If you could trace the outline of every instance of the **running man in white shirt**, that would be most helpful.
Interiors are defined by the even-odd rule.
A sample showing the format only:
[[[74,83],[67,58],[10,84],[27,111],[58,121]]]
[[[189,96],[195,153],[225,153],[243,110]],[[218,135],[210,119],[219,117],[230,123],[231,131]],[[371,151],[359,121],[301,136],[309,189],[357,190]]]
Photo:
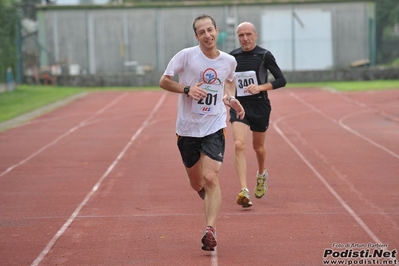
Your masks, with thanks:
[[[204,200],[204,206],[206,225],[205,233],[202,237],[202,250],[213,251],[217,244],[215,231],[216,221],[221,205],[221,193],[218,180],[218,176],[223,160],[225,148],[225,133],[227,114],[225,103],[235,110],[239,119],[244,119],[245,112],[239,101],[234,98],[235,91],[234,74],[237,64],[234,57],[217,49],[217,40],[218,30],[214,18],[208,15],[201,15],[193,21],[193,29],[199,45],[181,50],[171,59],[159,83],[160,87],[168,91],[180,93],[178,101],[178,110],[176,126],[177,143],[191,186]],[[178,74],[178,82],[171,79]]]

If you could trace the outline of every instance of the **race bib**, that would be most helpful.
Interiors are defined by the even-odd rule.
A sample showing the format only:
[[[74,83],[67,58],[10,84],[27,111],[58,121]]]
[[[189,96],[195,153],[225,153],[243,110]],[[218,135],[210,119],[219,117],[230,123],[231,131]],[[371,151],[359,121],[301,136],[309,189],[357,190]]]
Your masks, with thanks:
[[[204,115],[208,114],[211,115],[217,115],[219,112],[220,105],[222,102],[223,92],[223,88],[221,85],[209,84],[204,84],[200,87],[206,91],[207,91],[207,97],[198,101],[194,100],[192,100],[192,107],[191,109],[193,113]]]
[[[240,97],[244,96],[248,96],[252,95],[251,93],[247,92],[245,92],[247,86],[251,84],[253,84],[258,85],[258,84],[255,71],[247,71],[243,72],[236,72],[235,74],[236,84],[237,96]]]

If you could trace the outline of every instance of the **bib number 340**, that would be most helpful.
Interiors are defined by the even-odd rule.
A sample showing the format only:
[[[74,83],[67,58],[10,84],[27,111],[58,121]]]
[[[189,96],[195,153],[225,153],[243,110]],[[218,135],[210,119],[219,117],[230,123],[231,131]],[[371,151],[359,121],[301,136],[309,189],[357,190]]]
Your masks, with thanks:
[[[237,72],[235,73],[236,81],[237,96],[241,97],[243,96],[247,96],[252,95],[248,92],[246,92],[246,87],[252,84],[258,85],[258,84],[255,71],[247,71],[243,72]]]

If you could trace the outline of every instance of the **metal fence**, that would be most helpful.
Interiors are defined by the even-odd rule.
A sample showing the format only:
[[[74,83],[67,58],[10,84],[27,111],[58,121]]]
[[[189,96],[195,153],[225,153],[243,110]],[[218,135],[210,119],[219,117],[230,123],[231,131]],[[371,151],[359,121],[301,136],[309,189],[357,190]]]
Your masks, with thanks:
[[[272,51],[283,70],[306,70],[305,62],[330,62],[323,65],[307,66],[309,70],[339,69],[349,67],[352,62],[365,59],[372,64],[375,59],[375,19],[374,4],[367,2],[340,3],[335,3],[268,5],[243,5],[133,8],[124,6],[70,7],[44,6],[37,9],[38,34],[25,39],[25,58],[24,63],[25,75],[34,75],[47,71],[55,75],[96,75],[118,73],[140,73],[154,71],[158,72],[163,70],[168,62],[175,53],[183,48],[197,44],[192,27],[192,20],[198,15],[205,13],[215,17],[219,30],[218,48],[227,52],[239,46],[234,30],[241,21],[250,21],[258,28],[258,43]]]

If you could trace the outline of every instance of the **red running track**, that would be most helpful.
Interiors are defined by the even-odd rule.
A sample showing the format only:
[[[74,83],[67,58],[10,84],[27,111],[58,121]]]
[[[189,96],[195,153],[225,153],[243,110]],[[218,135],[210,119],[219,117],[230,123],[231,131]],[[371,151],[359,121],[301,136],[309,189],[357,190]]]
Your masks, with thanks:
[[[233,146],[231,130],[228,126],[226,155],[220,177],[223,203],[217,226],[218,244],[215,252],[202,252],[200,240],[205,227],[202,202],[196,193],[190,189],[175,143],[176,94],[160,91],[120,91],[92,93],[69,104],[17,127],[0,133],[0,265],[197,265],[325,265],[333,256],[355,266],[361,259],[369,261],[367,265],[383,261],[395,263],[399,239],[399,90],[343,93],[304,88],[300,89],[281,89],[270,93],[273,108],[271,125],[267,138],[269,192],[263,200],[253,199],[254,207],[244,210],[234,202],[240,189],[233,162]],[[386,258],[353,256],[354,252],[368,251],[383,250]],[[248,150],[249,176],[253,176],[256,166],[254,152]],[[255,184],[255,178],[249,178],[251,193]],[[340,255],[350,249],[352,257]],[[324,252],[332,253],[323,259]]]

